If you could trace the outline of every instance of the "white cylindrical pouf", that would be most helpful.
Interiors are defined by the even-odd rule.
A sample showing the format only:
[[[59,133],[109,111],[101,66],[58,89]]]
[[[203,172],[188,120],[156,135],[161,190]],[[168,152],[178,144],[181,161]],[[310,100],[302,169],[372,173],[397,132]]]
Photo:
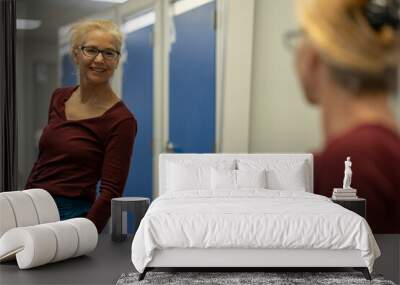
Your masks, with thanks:
[[[95,225],[89,220],[85,218],[77,218],[69,220],[26,227],[18,227],[8,230],[0,239],[0,261],[5,261],[16,258],[20,269],[26,269],[36,267],[47,263],[54,262],[85,254],[95,249],[98,239],[98,234]]]
[[[93,222],[88,219],[84,218],[75,218],[64,221],[74,226],[78,234],[78,248],[74,256],[75,257],[85,254],[95,249],[97,244],[98,238],[97,228],[95,226]]]
[[[33,202],[36,209],[38,215],[39,223],[40,224],[55,222],[60,220],[58,209],[56,204],[54,200],[50,194],[46,190],[40,189],[30,189],[22,191],[27,194],[31,197]]]
[[[29,195],[21,191],[13,191],[9,192],[4,192],[0,194],[9,201],[14,213],[17,227],[20,227],[36,225],[39,223],[37,212],[32,200]]]
[[[41,225],[34,226],[13,228],[5,233],[0,240],[0,257],[4,257],[8,251],[8,255],[16,253],[17,262],[20,269],[27,269],[49,263],[54,257],[56,253],[57,245],[56,237],[53,231],[50,229]]]
[[[52,230],[56,236],[57,242],[57,249],[56,254],[51,262],[55,262],[73,257],[76,252],[78,248],[78,234],[75,228],[70,224],[65,221],[56,222],[41,225],[48,228]]]
[[[0,193],[0,238],[6,232],[10,229],[15,228],[16,226],[16,222],[14,213],[12,208],[8,199],[4,197],[1,194],[3,193]]]

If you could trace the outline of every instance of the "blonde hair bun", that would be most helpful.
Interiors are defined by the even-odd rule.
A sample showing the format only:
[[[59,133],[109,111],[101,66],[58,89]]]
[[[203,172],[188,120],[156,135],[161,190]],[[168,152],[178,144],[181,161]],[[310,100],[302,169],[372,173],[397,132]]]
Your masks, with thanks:
[[[340,67],[366,73],[379,74],[390,68],[397,67],[400,60],[400,33],[393,26],[387,25],[376,31],[368,21],[363,10],[369,0],[297,0],[297,11],[300,23],[311,40],[324,56],[333,64]]]

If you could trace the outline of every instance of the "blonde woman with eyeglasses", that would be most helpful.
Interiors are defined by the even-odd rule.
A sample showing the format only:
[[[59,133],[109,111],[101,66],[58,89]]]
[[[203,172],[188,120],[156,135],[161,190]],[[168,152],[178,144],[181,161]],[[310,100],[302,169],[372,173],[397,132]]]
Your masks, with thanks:
[[[398,108],[393,111],[390,105],[390,97],[398,92],[398,75],[400,44],[399,28],[400,0],[297,0],[297,10],[301,26],[302,38],[297,48],[296,61],[297,72],[307,100],[321,109],[325,146],[315,157],[314,188],[316,193],[331,197],[333,187],[340,187],[343,180],[343,162],[349,155],[353,163],[352,187],[358,189],[358,195],[367,199],[367,219],[374,233],[389,234],[400,234],[400,135],[394,112],[400,112]]]
[[[129,169],[134,142],[137,130],[137,124],[133,115],[110,87],[110,80],[119,64],[122,40],[122,35],[117,26],[109,20],[85,20],[74,24],[70,31],[70,53],[79,74],[79,86],[67,87],[56,89],[52,96],[49,108],[48,124],[43,131],[39,144],[39,155],[27,181],[26,188],[42,188],[48,191],[54,198],[59,210],[61,219],[67,219],[75,217],[86,217],[94,222],[100,233],[110,217],[110,204],[112,198],[122,196]],[[100,193],[96,198],[96,185],[100,182]]]

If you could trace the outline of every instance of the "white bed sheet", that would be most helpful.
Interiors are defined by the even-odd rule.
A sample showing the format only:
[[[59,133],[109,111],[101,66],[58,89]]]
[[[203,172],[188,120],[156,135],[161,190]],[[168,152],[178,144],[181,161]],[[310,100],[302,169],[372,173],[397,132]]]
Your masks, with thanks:
[[[310,249],[360,249],[360,253],[371,273],[374,261],[381,254],[367,222],[360,216],[332,202],[326,197],[306,192],[257,189],[242,189],[233,191],[227,190],[218,190],[218,192],[192,190],[176,192],[168,192],[155,200],[142,220],[132,243],[132,261],[136,269],[141,273],[152,259],[155,249],[178,248],[237,248]]]

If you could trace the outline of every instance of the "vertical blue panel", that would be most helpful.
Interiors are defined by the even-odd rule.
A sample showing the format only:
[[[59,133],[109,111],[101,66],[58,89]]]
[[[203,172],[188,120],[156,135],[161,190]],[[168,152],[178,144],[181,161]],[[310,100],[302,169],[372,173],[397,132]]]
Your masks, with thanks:
[[[62,86],[72,86],[77,84],[76,69],[76,68],[69,54],[65,54],[62,58],[62,62],[61,73],[62,71],[61,78],[62,78],[61,83]]]
[[[214,20],[215,2],[204,5],[177,16],[174,18],[176,30],[176,42],[172,45],[172,49],[170,57],[170,80],[169,131],[169,139],[177,149],[178,152],[192,153],[203,153],[214,152],[215,138],[215,41]]]
[[[153,121],[153,49],[151,43],[153,29],[152,25],[126,35],[126,40],[127,60],[124,65],[123,84],[123,100],[127,106],[137,119],[138,128],[130,170],[125,189],[125,196],[138,196],[152,198],[152,143]]]

